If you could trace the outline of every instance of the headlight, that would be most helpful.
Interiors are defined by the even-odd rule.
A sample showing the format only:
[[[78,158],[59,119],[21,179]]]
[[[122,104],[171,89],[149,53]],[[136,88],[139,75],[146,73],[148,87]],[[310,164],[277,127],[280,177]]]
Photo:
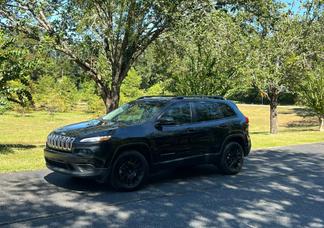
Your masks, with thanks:
[[[95,137],[85,138],[79,141],[83,143],[85,142],[86,143],[91,143],[102,142],[107,141],[112,137],[110,136],[97,136],[99,137]]]

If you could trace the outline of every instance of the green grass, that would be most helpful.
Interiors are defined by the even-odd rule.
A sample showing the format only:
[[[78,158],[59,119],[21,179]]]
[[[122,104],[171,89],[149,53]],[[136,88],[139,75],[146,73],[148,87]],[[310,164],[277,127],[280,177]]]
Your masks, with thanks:
[[[54,115],[50,115],[45,112],[34,112],[27,114],[23,116],[14,112],[9,112],[4,115],[0,115],[0,144],[16,144],[39,145],[44,143],[49,132],[56,128],[69,124],[86,120],[91,118],[95,118],[95,116],[87,114],[79,113],[58,113]]]
[[[41,169],[45,167],[45,165],[43,155],[43,151],[42,147],[26,148],[18,148],[5,146],[1,146],[3,147],[0,147],[0,173],[3,172],[23,171]]]
[[[270,147],[291,145],[308,143],[319,142],[324,142],[324,132],[319,132],[318,128],[318,119],[314,117],[305,117],[305,111],[301,107],[291,106],[279,106],[278,111],[279,133],[275,135],[269,134],[269,107],[264,105],[238,105],[240,109],[250,120],[250,133],[253,149],[265,148]]]
[[[46,140],[47,135],[54,129],[65,125],[93,118],[96,116],[92,115],[79,113],[58,113],[54,115],[50,115],[45,112],[32,112],[23,116],[14,112],[10,112],[0,116],[0,172],[8,172],[19,171],[34,170],[44,168],[45,166],[43,155],[43,146]]]
[[[52,116],[45,112],[33,112],[22,116],[14,112],[10,112],[0,116],[0,172],[8,172],[32,170],[40,169],[45,167],[43,156],[43,146],[46,140],[46,136],[54,129],[69,124],[97,117],[94,115],[79,113],[58,113]],[[238,105],[245,115],[249,117],[250,121],[250,134],[252,139],[253,149],[287,145],[299,144],[324,141],[324,132],[318,132],[317,119],[310,117],[305,118],[300,115],[304,114],[302,109],[294,106],[284,107],[279,107],[279,135],[269,135],[269,110],[268,106],[254,105]]]

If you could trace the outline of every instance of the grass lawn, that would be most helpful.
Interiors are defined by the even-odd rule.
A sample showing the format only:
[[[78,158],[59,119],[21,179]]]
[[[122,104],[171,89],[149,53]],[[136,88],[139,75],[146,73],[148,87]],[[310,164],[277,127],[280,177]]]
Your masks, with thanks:
[[[252,141],[252,148],[255,149],[279,146],[291,145],[308,143],[319,142],[324,142],[324,132],[319,132],[318,119],[314,117],[305,117],[305,112],[302,108],[294,106],[279,106],[279,113],[278,117],[279,127],[279,133],[275,135],[268,134],[270,126],[269,121],[269,107],[264,105],[238,105],[240,109],[245,115],[249,117],[250,123],[250,134]]]
[[[45,167],[43,156],[43,146],[49,132],[58,127],[97,117],[91,114],[75,113],[58,113],[53,116],[48,115],[46,112],[33,112],[22,116],[14,112],[9,112],[0,116],[0,172],[6,172],[32,170],[43,168]],[[250,134],[252,139],[253,149],[260,148],[316,142],[324,142],[324,132],[318,132],[317,119],[310,117],[302,118],[303,110],[295,106],[283,107],[279,107],[279,135],[269,135],[269,110],[268,106],[256,105],[239,105],[239,107],[245,115],[249,117],[250,121]]]

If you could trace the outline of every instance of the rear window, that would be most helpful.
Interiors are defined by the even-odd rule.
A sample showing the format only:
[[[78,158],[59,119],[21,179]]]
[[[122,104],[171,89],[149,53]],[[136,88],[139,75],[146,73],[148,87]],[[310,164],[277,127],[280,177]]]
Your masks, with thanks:
[[[220,111],[223,115],[224,117],[228,117],[235,116],[235,113],[231,107],[226,104],[222,103],[219,104]]]
[[[203,101],[199,102],[194,102],[195,117],[194,121],[197,122],[207,121],[216,120],[224,118],[231,117],[236,115],[232,108],[226,104],[208,101]]]

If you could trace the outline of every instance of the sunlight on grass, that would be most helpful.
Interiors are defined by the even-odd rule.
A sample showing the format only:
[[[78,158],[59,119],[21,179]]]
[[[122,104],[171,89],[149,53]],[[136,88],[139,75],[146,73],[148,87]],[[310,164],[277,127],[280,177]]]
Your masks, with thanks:
[[[54,129],[65,125],[82,121],[90,119],[95,117],[94,115],[81,113],[58,113],[54,115],[50,115],[45,112],[33,112],[22,116],[14,112],[11,112],[4,115],[0,115],[0,144],[44,144],[46,140],[47,135]]]
[[[45,167],[43,156],[43,146],[46,140],[47,134],[54,129],[65,125],[91,119],[97,115],[80,113],[58,113],[52,116],[45,112],[34,112],[22,116],[14,112],[10,112],[0,116],[0,172],[8,172],[30,170],[40,169]],[[250,132],[253,149],[277,146],[281,146],[324,141],[324,132],[319,132],[317,119],[312,117],[303,117],[304,113],[302,108],[294,106],[279,107],[279,134],[275,135],[269,134],[269,107],[261,105],[238,105],[241,110],[250,120]]]
[[[249,117],[250,121],[250,134],[252,141],[252,149],[291,145],[324,141],[324,132],[318,132],[318,122],[317,118],[313,117],[304,117],[305,113],[302,108],[295,106],[280,106],[278,119],[279,123],[279,133],[275,135],[269,134],[269,107],[265,105],[238,105],[240,109],[245,115]]]

